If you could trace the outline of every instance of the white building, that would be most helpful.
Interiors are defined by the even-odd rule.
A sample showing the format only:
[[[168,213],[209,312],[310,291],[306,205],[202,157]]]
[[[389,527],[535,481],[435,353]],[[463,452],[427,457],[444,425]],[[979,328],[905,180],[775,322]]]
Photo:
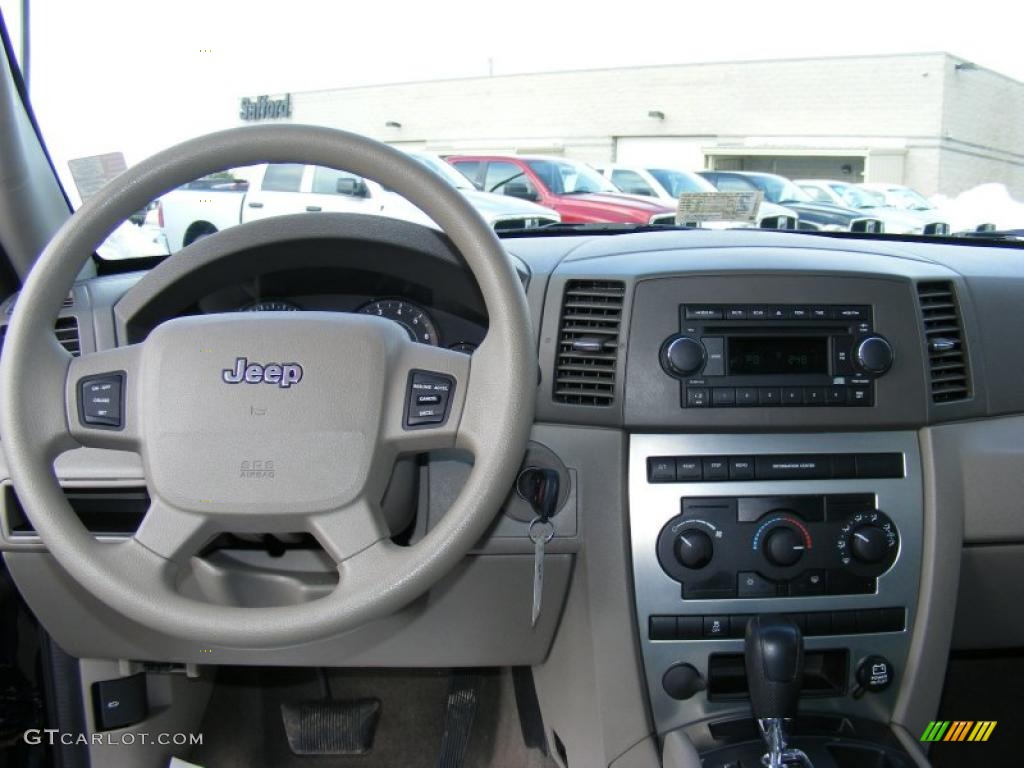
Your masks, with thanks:
[[[658,66],[472,78],[266,95],[263,104],[287,100],[287,105],[254,110],[260,94],[246,94],[248,107],[239,106],[239,123],[260,120],[307,122],[353,130],[396,145],[443,152],[476,151],[558,154],[589,161],[658,162],[688,167],[770,171],[793,177],[813,177],[905,183],[928,195],[938,192],[951,196],[983,182],[1003,182],[1017,198],[1024,197],[1024,84],[945,53]]]

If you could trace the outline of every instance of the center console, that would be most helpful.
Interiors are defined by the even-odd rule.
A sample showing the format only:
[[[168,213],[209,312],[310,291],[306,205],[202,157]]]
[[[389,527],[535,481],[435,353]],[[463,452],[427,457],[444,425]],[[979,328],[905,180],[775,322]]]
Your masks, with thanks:
[[[919,452],[914,432],[843,434],[689,435],[635,434],[631,437],[629,478],[630,522],[638,626],[653,716],[659,733],[711,718],[750,712],[742,659],[744,631],[751,615],[785,613],[803,630],[807,662],[801,709],[888,722],[908,651],[919,586],[923,514]],[[676,479],[668,481],[668,462],[675,466]],[[700,479],[691,475],[699,463]]]

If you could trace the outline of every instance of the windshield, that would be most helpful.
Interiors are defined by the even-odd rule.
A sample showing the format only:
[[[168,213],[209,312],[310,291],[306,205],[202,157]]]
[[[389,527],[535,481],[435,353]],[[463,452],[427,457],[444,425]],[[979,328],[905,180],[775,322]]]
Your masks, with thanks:
[[[864,190],[858,188],[847,184],[832,184],[831,187],[842,199],[844,204],[850,208],[859,209],[878,207],[879,205],[877,198],[869,194]]]
[[[544,160],[527,160],[526,163],[551,193],[555,195],[608,192],[615,193],[620,192],[615,185],[592,168],[581,163],[564,160]]]
[[[465,191],[475,191],[475,188],[468,178],[447,163],[441,158],[437,156],[421,153],[413,152],[409,154],[421,164],[437,173],[455,188]]]
[[[688,173],[680,171],[656,168],[649,168],[648,172],[660,183],[671,196],[676,197],[685,193],[714,192],[715,188],[711,183],[694,173]]]
[[[429,4],[332,3],[321,0],[255,3],[186,0],[158,5],[126,0],[0,0],[15,55],[28,67],[28,91],[42,135],[73,208],[119,173],[169,146],[219,130],[256,125],[307,124],[352,131],[407,152],[457,187],[488,221],[571,222],[626,223],[649,218],[636,213],[640,194],[649,206],[659,204],[651,177],[672,197],[710,189],[694,172],[712,173],[720,190],[763,189],[766,202],[788,205],[816,202],[791,180],[838,181],[847,206],[899,208],[924,224],[942,221],[954,232],[1024,227],[1024,136],[1007,105],[1024,103],[1024,57],[1004,6],[992,0],[972,3],[970,16],[993,24],[953,23],[930,5],[862,0],[856,14],[872,34],[832,34],[848,23],[846,7],[816,6],[814,14],[766,13],[763,1],[736,0],[727,27],[717,30],[712,9],[665,2],[642,14],[621,8],[610,31],[607,18],[568,4],[521,0],[507,14],[471,0],[437,0]],[[167,254],[200,237],[261,217],[308,212],[369,213],[434,225],[420,210],[374,182],[316,168],[222,169],[137,211],[101,253],[106,256]],[[633,170],[632,196],[620,206],[586,198],[586,193],[625,194],[595,167]],[[740,174],[749,181],[724,184],[725,174]],[[27,36],[22,25],[24,8],[30,8]]]
[[[754,174],[746,178],[763,191],[766,199],[772,203],[784,205],[788,203],[803,203],[812,202],[812,198],[793,182],[788,179],[778,176]]]

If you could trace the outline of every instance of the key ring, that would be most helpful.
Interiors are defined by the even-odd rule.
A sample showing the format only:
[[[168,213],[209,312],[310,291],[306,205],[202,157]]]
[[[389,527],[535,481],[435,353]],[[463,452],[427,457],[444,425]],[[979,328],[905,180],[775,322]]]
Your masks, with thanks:
[[[534,542],[543,541],[545,544],[551,541],[555,533],[555,528],[549,519],[545,519],[538,516],[530,523],[528,531],[529,538]],[[543,525],[548,527],[543,534],[535,533],[535,527],[538,525]]]

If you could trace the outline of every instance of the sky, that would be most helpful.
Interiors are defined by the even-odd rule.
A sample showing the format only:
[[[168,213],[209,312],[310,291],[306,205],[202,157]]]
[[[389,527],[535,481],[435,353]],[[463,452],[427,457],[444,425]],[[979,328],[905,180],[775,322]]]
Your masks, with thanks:
[[[608,3],[539,0],[434,0],[430,2],[327,0],[160,0],[31,0],[31,97],[43,131],[62,176],[69,158],[122,150],[130,164],[186,138],[237,124],[237,101],[242,95],[270,94],[414,80],[640,65],[802,57],[946,51],[1024,81],[1019,25],[1006,1],[975,0],[968,5],[931,2],[860,0],[854,3],[790,2],[774,5],[763,0]],[[18,39],[19,0],[0,0],[11,35]]]

